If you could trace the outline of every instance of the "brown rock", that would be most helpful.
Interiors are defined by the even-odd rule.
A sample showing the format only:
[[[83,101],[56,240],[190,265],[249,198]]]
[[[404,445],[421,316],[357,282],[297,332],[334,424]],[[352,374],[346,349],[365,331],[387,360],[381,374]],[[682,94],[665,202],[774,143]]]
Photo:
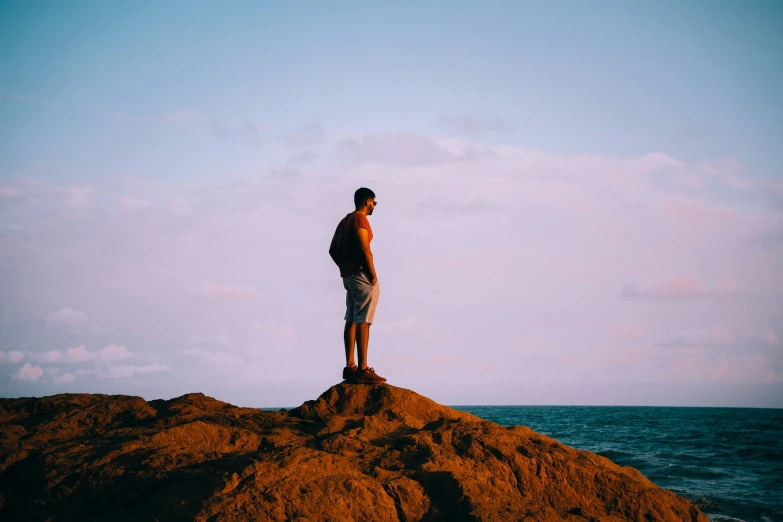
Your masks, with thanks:
[[[180,520],[219,521],[262,520],[504,521],[508,520],[631,521],[679,521],[708,522],[706,516],[684,499],[653,484],[634,468],[621,467],[600,456],[571,448],[522,426],[504,427],[438,404],[411,391],[388,385],[338,385],[291,411],[270,412],[233,406],[197,393],[166,401],[116,395],[64,394],[40,398],[0,399],[0,520],[113,520]]]

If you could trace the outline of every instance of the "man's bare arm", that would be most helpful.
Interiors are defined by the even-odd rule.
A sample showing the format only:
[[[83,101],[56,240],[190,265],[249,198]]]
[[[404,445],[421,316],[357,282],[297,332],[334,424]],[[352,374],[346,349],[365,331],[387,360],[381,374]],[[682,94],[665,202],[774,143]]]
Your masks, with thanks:
[[[370,283],[374,286],[377,281],[377,277],[374,266],[372,253],[370,249],[368,229],[363,228],[357,228],[357,234],[361,251],[364,258],[364,265],[370,276]]]

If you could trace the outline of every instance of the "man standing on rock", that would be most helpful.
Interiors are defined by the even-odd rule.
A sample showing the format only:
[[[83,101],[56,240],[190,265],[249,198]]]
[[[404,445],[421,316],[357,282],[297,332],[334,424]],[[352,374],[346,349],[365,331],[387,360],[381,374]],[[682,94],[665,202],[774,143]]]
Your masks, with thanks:
[[[386,382],[386,379],[376,374],[373,368],[367,366],[367,355],[369,336],[369,328],[373,320],[379,296],[379,289],[370,244],[373,234],[367,217],[372,214],[377,204],[373,190],[362,187],[357,190],[354,195],[355,210],[340,221],[331,242],[329,253],[339,268],[346,294],[346,305],[344,338],[346,359],[346,366],[343,371],[343,378],[349,382],[369,384]],[[357,346],[358,356],[358,368],[354,359],[354,342]]]

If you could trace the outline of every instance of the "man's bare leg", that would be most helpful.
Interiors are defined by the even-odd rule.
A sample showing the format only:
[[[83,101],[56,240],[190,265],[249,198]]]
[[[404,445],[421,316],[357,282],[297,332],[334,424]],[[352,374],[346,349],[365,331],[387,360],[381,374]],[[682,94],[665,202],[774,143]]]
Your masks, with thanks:
[[[362,323],[356,324],[356,340],[358,355],[358,367],[361,371],[367,368],[367,354],[369,338],[370,323]]]
[[[356,324],[351,321],[346,321],[344,333],[344,337],[346,360],[346,367],[351,367],[355,366],[354,351],[354,346],[356,338]]]

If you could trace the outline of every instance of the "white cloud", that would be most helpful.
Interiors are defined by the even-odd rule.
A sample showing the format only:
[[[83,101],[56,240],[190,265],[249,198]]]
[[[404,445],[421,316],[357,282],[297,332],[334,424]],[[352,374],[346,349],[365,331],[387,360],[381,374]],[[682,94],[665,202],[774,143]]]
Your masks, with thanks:
[[[156,362],[146,365],[123,365],[125,364],[112,365],[105,369],[100,370],[99,375],[101,378],[110,379],[128,378],[138,374],[143,374],[170,370],[169,367],[161,363]]]
[[[24,358],[24,352],[20,351],[0,351],[0,362],[16,363],[20,361]]]
[[[383,376],[423,392],[430,385],[444,396],[462,391],[456,381],[497,391],[496,382],[541,383],[578,382],[611,374],[617,361],[627,361],[629,380],[689,380],[673,372],[673,363],[687,359],[680,344],[714,342],[694,361],[695,367],[709,363],[714,371],[698,375],[708,383],[724,383],[714,363],[757,350],[765,354],[767,368],[780,368],[778,313],[783,294],[779,270],[783,242],[760,246],[745,239],[753,230],[779,231],[783,216],[772,210],[755,185],[735,201],[721,179],[660,151],[628,158],[588,155],[569,157],[518,147],[471,148],[465,142],[418,137],[409,157],[394,158],[394,149],[405,151],[405,141],[352,139],[360,151],[350,170],[323,165],[304,170],[248,170],[242,177],[211,182],[135,186],[126,192],[157,203],[131,217],[118,206],[74,220],[43,219],[30,206],[35,192],[8,205],[8,219],[30,226],[23,237],[2,237],[0,263],[7,271],[0,292],[30,303],[89,303],[51,314],[47,325],[88,332],[96,314],[113,339],[148,339],[160,344],[155,357],[128,359],[139,367],[155,361],[187,360],[194,375],[206,375],[211,364],[243,369],[249,380],[290,379],[291,398],[308,387],[279,368],[305,369],[314,381],[333,377],[329,365],[341,365],[344,290],[326,250],[338,220],[351,210],[353,190],[364,185],[376,191],[381,204],[370,219],[375,233],[373,248],[382,294],[371,339],[371,361]],[[396,376],[383,369],[384,358],[408,349],[432,349],[427,329],[450,334],[441,350],[465,361],[442,371],[435,363],[424,381],[415,381],[400,367]],[[111,363],[93,343],[91,352],[68,336],[60,351],[79,382],[106,376]],[[467,369],[482,359],[513,361],[476,380]],[[34,317],[13,324],[32,346],[50,346],[50,339],[35,339]],[[189,373],[177,371],[165,382],[185,387]],[[510,400],[526,400],[521,387],[508,386]],[[769,373],[748,371],[745,378],[771,379]],[[215,389],[233,394],[231,383],[214,383]],[[173,214],[178,197],[188,218]],[[475,329],[486,321],[494,325],[489,334]],[[593,364],[590,358],[607,344],[606,353]],[[119,365],[111,375],[136,373]],[[678,341],[680,346],[656,347],[654,343]],[[734,337],[723,335],[714,325],[724,325]],[[24,308],[2,311],[24,316]],[[627,285],[626,300],[617,294]]]
[[[122,360],[133,358],[135,354],[127,349],[125,345],[119,345],[111,344],[95,352],[87,350],[85,346],[81,345],[77,347],[70,347],[66,349],[64,359],[67,362],[106,361],[106,362]]]
[[[70,347],[66,349],[65,356],[65,361],[70,362],[84,362],[93,360],[96,355],[88,351],[84,345],[81,345],[77,347]]]
[[[65,383],[74,382],[75,378],[75,376],[71,373],[65,373],[59,376],[58,376],[53,380],[56,382],[61,383]]]
[[[104,361],[112,361],[133,358],[134,354],[127,350],[126,346],[112,344],[106,346],[97,352],[97,357]]]
[[[42,368],[38,366],[34,366],[29,363],[26,363],[14,374],[13,379],[18,380],[29,381],[33,382],[38,381],[43,374],[44,373]]]
[[[88,317],[84,312],[70,308],[65,307],[49,313],[45,319],[47,326],[55,327],[70,331],[98,330],[92,326]]]
[[[40,362],[58,362],[63,359],[63,355],[60,351],[54,350],[49,351],[34,353],[28,352],[28,356],[34,360]]]

